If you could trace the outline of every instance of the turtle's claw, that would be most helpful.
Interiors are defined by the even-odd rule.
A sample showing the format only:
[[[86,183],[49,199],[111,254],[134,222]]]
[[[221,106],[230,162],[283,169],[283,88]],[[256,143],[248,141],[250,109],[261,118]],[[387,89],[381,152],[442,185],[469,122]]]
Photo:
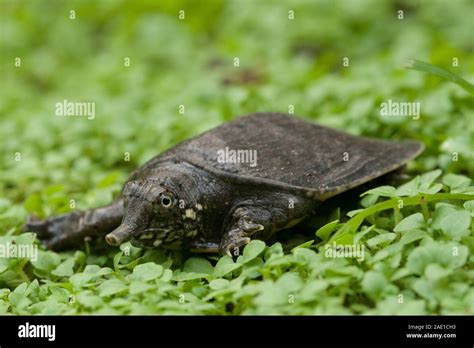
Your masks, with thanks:
[[[243,246],[247,244],[251,241],[251,238],[242,236],[238,236],[233,235],[232,237],[225,241],[221,244],[221,250],[223,250],[227,255],[231,257],[239,255],[235,252],[237,251],[238,252],[242,246]]]
[[[250,235],[256,232],[258,232],[264,230],[264,226],[260,224],[254,223],[250,221],[244,221],[241,227],[242,229],[245,233]]]

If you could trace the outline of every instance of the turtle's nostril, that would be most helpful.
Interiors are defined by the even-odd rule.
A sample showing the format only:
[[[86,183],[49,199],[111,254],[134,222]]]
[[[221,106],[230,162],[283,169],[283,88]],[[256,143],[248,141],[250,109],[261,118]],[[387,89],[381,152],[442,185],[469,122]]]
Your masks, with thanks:
[[[105,239],[108,244],[112,246],[116,246],[120,245],[120,241],[119,238],[118,238],[112,234],[109,234],[105,236]]]
[[[123,242],[129,239],[133,235],[134,231],[135,230],[131,228],[127,225],[122,224],[117,228],[113,231],[105,236],[105,239],[108,244],[112,246],[118,246]]]

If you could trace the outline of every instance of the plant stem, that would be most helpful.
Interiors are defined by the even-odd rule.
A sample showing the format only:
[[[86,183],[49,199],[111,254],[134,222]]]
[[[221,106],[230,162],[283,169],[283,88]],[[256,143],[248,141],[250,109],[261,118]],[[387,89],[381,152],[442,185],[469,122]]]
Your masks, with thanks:
[[[394,212],[395,226],[400,222],[401,218],[400,210],[398,206],[398,204],[396,204],[394,208]]]

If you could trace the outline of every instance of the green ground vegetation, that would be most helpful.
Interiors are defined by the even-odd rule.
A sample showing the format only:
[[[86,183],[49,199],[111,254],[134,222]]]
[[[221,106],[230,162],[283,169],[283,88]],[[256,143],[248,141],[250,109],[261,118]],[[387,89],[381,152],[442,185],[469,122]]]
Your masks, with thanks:
[[[410,59],[418,59],[446,69],[470,82],[474,81],[472,1],[227,1],[18,1],[1,0],[0,199],[0,243],[38,246],[38,259],[0,257],[0,314],[474,314],[474,185],[474,105],[469,90],[437,76],[403,68]],[[376,187],[358,198],[350,209],[343,203],[323,220],[306,239],[291,239],[270,244],[253,240],[237,259],[135,248],[126,242],[119,248],[100,249],[88,243],[76,251],[54,252],[44,249],[32,233],[20,234],[26,216],[33,213],[43,217],[107,204],[115,196],[132,170],[170,146],[240,115],[260,111],[293,111],[306,119],[355,134],[388,139],[416,139],[426,144],[424,153],[408,165],[404,182]],[[95,118],[55,116],[55,104],[64,100],[95,102]],[[421,103],[421,117],[381,117],[380,105],[388,100]],[[364,246],[364,259],[327,257],[333,243]]]

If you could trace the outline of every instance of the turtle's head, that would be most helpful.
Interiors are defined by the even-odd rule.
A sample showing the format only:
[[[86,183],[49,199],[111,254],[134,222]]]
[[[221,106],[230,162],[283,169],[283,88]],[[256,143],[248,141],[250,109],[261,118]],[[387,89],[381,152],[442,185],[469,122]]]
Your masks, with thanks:
[[[168,176],[165,181],[157,178],[140,180],[133,180],[128,182],[125,186],[123,191],[124,207],[124,216],[121,225],[105,237],[109,245],[117,246],[130,238],[133,246],[146,247],[156,247],[161,246],[171,248],[179,247],[183,240],[189,227],[185,227],[183,216],[185,211],[182,204],[183,200],[180,196],[180,189],[179,185],[174,185],[172,180]]]

